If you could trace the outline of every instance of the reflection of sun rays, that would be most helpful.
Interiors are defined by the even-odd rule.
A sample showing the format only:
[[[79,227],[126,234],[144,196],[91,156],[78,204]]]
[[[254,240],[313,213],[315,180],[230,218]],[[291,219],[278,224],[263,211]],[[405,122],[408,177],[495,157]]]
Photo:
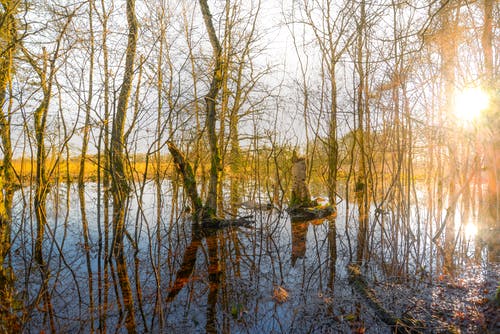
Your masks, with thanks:
[[[479,88],[467,88],[462,91],[457,93],[455,97],[455,114],[457,118],[463,121],[469,122],[474,120],[478,118],[483,110],[487,109],[490,102],[488,94],[484,91]]]

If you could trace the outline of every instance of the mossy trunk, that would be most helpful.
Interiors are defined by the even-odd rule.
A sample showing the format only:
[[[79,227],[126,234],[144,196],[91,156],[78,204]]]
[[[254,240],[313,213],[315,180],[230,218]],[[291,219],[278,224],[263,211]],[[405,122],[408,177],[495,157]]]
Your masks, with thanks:
[[[184,156],[175,145],[173,142],[167,142],[168,148],[174,160],[175,165],[179,173],[182,177],[183,182],[185,191],[190,199],[192,206],[194,215],[197,216],[201,214],[203,209],[203,205],[198,193],[195,176],[192,166],[187,162]]]
[[[291,208],[298,208],[311,206],[312,204],[310,192],[308,186],[306,182],[306,172],[307,170],[305,158],[297,156],[295,151],[292,158],[292,163],[293,163],[291,172],[292,174],[292,191],[289,206]]]
[[[209,215],[216,216],[217,212],[217,203],[219,180],[222,169],[220,151],[218,146],[216,130],[216,102],[222,83],[222,48],[213,25],[211,14],[206,0],[200,0],[199,3],[202,14],[209,38],[211,44],[213,49],[213,55],[215,63],[209,90],[205,97],[206,109],[206,123],[211,160],[208,194],[205,206],[205,210]]]
[[[0,18],[3,23],[0,27],[0,36],[2,36],[2,45],[0,49],[2,56],[0,60],[0,134],[2,146],[3,159],[3,163],[0,167],[0,332],[20,332],[20,323],[13,309],[14,301],[14,276],[9,264],[5,261],[11,249],[11,226],[12,220],[11,214],[15,183],[12,165],[12,151],[10,122],[11,116],[12,102],[7,103],[7,94],[12,82],[13,63],[17,39],[17,28],[15,14],[17,7],[17,2],[8,2],[2,1],[3,11]]]

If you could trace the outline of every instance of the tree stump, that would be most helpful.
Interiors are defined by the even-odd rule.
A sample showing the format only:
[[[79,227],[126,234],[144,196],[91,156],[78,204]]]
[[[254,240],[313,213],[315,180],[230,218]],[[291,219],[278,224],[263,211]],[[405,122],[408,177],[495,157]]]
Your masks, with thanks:
[[[305,221],[310,220],[327,217],[333,215],[335,212],[334,208],[330,205],[319,205],[315,200],[311,200],[310,192],[306,180],[306,175],[307,167],[305,158],[297,156],[296,152],[294,150],[292,158],[292,191],[288,209],[289,213],[293,221],[301,220]]]
[[[305,158],[297,156],[296,152],[294,150],[292,158],[292,163],[293,163],[291,172],[292,174],[292,190],[290,202],[290,207],[295,208],[306,207],[311,206],[312,203],[310,193],[308,186],[306,182],[306,163]]]

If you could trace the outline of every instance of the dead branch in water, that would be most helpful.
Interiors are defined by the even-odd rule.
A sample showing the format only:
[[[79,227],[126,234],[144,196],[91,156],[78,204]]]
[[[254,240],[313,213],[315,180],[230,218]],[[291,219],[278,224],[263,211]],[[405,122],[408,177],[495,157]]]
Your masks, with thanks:
[[[420,333],[423,326],[421,322],[409,316],[404,316],[401,318],[396,317],[393,313],[385,308],[376,296],[374,291],[369,286],[365,279],[362,275],[359,266],[354,264],[348,265],[349,281],[350,283],[358,293],[362,296],[369,307],[374,311],[378,318],[391,327],[393,333],[406,334],[415,334]]]

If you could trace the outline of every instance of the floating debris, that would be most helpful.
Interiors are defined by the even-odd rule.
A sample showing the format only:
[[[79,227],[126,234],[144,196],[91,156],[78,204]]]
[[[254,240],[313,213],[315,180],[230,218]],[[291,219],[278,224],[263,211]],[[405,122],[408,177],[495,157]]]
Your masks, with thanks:
[[[281,286],[275,286],[274,290],[273,291],[273,300],[274,300],[278,303],[283,303],[287,301],[289,297],[289,293]]]

